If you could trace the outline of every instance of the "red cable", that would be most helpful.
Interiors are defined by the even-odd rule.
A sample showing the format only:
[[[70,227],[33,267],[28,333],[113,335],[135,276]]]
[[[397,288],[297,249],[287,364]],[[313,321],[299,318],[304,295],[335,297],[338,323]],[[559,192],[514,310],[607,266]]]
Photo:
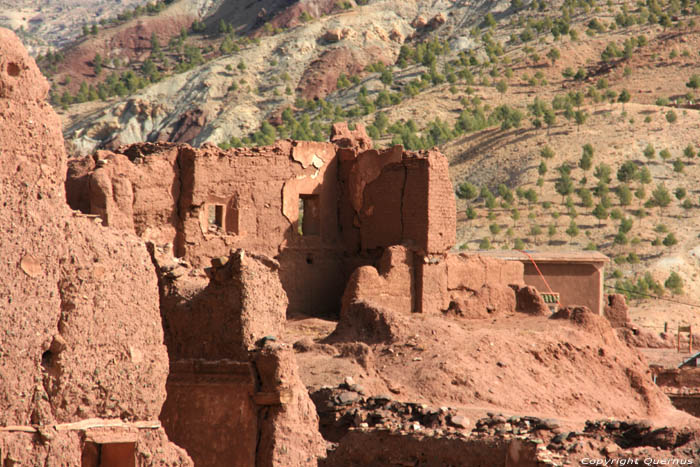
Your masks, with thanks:
[[[533,257],[528,253],[526,251],[520,250],[516,250],[523,254],[525,254],[530,260],[546,286],[550,294],[551,294],[558,297],[558,295],[554,293],[544,276],[541,272]],[[557,297],[557,302],[558,308],[562,308],[561,304],[558,298]]]

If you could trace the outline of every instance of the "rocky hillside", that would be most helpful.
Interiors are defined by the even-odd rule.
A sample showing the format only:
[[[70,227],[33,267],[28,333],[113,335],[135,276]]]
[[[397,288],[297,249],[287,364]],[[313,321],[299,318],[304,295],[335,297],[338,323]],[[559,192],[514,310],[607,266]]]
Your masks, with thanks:
[[[232,1],[188,6],[183,1],[167,2],[159,9],[102,29],[38,61],[53,82],[52,99],[61,110],[69,151],[78,155],[131,142],[162,140],[217,144],[223,147],[269,143],[276,138],[325,139],[332,121],[363,122],[378,145],[402,144],[411,149],[437,146],[450,157],[454,188],[460,192],[459,248],[597,249],[613,257],[606,284],[639,299],[652,295],[689,303],[700,303],[700,291],[694,284],[700,265],[696,257],[700,241],[694,229],[700,206],[696,169],[699,120],[696,103],[699,6],[686,0],[651,0],[636,3],[592,0],[486,2],[356,1],[304,0],[292,3],[271,0],[250,5]],[[651,326],[693,320],[693,307],[674,303],[678,313],[640,318],[640,323]]]

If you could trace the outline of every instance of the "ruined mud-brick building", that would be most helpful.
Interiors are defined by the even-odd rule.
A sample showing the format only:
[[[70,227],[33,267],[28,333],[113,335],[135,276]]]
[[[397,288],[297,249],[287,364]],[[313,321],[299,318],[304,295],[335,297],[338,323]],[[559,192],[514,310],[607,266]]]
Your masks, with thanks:
[[[281,282],[289,300],[289,313],[337,314],[348,276],[358,265],[374,263],[384,248],[393,245],[406,245],[421,265],[430,254],[444,254],[455,242],[455,202],[446,159],[436,151],[408,153],[398,146],[382,151],[372,150],[364,131],[350,132],[344,125],[336,125],[331,143],[279,141],[274,146],[224,151],[210,145],[195,149],[185,145],[165,144],[142,144],[129,146],[115,153],[102,151],[71,166],[67,188],[71,207],[102,217],[104,225],[129,230],[156,244],[172,243],[174,255],[197,267],[209,266],[210,260],[240,249],[277,258]],[[415,287],[420,290],[420,274],[416,274]]]
[[[59,118],[45,101],[50,87],[15,35],[10,30],[0,29],[0,251],[0,466],[141,466],[153,464],[155,458],[161,466],[193,465],[186,452],[169,441],[158,418],[165,398],[168,361],[160,318],[157,281],[148,252],[135,234],[103,228],[88,217],[71,211],[67,205],[64,188],[66,160]]]
[[[209,144],[200,149],[178,144],[136,144],[72,162],[67,183],[68,201],[73,208],[100,217],[105,225],[132,231],[156,245],[172,244],[172,255],[195,267],[208,267],[211,261],[238,249],[265,255],[279,262],[278,273],[289,302],[287,313],[336,317],[341,307],[341,298],[351,275],[359,266],[377,266],[387,247],[399,245],[407,250],[401,261],[408,267],[407,275],[399,280],[404,311],[435,312],[468,304],[481,310],[466,312],[480,314],[498,302],[512,309],[518,287],[532,286],[540,292],[556,292],[561,306],[582,305],[601,315],[603,311],[603,268],[608,258],[596,252],[561,254],[545,253],[481,252],[494,260],[447,254],[455,242],[455,202],[446,159],[436,151],[406,152],[399,146],[380,151],[372,149],[363,127],[351,132],[344,124],[335,125],[330,143],[279,141],[273,146],[224,151]],[[503,289],[497,293],[490,290],[499,286]]]
[[[50,87],[15,35],[0,27],[0,252],[0,457],[3,467],[33,465],[99,467],[192,466],[195,455],[200,465],[214,465],[218,455],[219,465],[312,466],[326,448],[318,431],[318,417],[298,376],[291,348],[274,342],[250,352],[206,343],[206,333],[197,337],[204,347],[200,358],[212,357],[210,361],[180,359],[170,362],[160,310],[159,278],[153,263],[161,255],[155,248],[150,253],[135,233],[105,226],[93,216],[70,210],[65,192],[67,166],[59,118],[45,101]],[[228,339],[246,345],[258,325],[266,332],[278,321],[251,320],[247,312],[262,316],[260,307],[287,304],[274,269],[276,263],[265,258],[240,255],[230,262],[229,269],[219,271],[211,290],[223,283],[234,283],[223,298],[231,300],[231,306],[245,309],[238,322],[222,320],[216,326],[231,326]],[[174,435],[192,433],[210,437],[190,454],[170,440],[160,420],[183,429]],[[265,289],[267,302],[255,300],[255,289]],[[195,432],[201,419],[206,422],[204,434]],[[209,403],[207,390],[219,397]],[[233,360],[218,359],[220,355],[237,357]],[[117,183],[114,194],[125,193]],[[196,289],[196,295],[206,298],[206,293]],[[189,414],[197,414],[190,427]],[[198,396],[206,407],[197,404]]]
[[[167,396],[160,418],[169,438],[186,449],[198,465],[259,465],[312,465],[326,449],[317,429],[318,416],[299,377],[290,348],[277,341],[288,315],[341,316],[338,332],[357,332],[359,340],[372,341],[367,330],[390,313],[453,313],[473,319],[518,310],[545,314],[549,309],[529,281],[524,262],[449,252],[455,242],[456,222],[455,200],[446,158],[436,151],[407,152],[400,146],[375,151],[361,126],[352,131],[343,123],[333,127],[330,142],[277,141],[274,146],[223,150],[209,144],[197,149],[180,143],[137,144],[71,161],[66,184],[68,203],[75,209],[99,219],[103,226],[133,232],[147,242],[158,274],[162,322],[170,365],[166,386]],[[599,312],[600,295],[586,305]],[[595,283],[599,269],[587,272]],[[600,294],[600,287],[588,293]]]

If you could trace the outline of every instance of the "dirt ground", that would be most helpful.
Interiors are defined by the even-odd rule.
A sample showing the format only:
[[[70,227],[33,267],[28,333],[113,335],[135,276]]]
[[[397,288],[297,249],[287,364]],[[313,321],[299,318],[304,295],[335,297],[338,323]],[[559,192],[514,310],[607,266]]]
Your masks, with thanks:
[[[700,421],[675,409],[647,375],[648,363],[641,353],[618,340],[611,328],[602,318],[581,324],[516,313],[490,320],[468,320],[443,316],[402,315],[395,341],[369,345],[356,342],[345,342],[329,336],[335,328],[335,322],[299,316],[288,321],[282,339],[295,344],[302,380],[312,393],[321,388],[341,384],[348,376],[360,385],[368,396],[387,394],[396,399],[424,403],[434,407],[449,406],[473,420],[494,412],[510,415],[527,415],[556,418],[568,426],[579,427],[588,419],[611,417],[619,419],[648,419],[655,425],[700,426]]]

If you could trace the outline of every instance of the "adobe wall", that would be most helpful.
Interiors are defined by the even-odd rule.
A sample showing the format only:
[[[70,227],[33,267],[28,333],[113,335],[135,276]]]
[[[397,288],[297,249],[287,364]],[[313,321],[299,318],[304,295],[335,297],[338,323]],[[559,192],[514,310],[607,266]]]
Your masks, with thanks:
[[[327,143],[278,141],[273,147],[236,149],[226,152],[210,145],[198,150],[183,148],[180,165],[185,186],[191,187],[191,192],[180,199],[180,209],[183,214],[183,230],[187,244],[185,258],[197,267],[206,266],[209,258],[218,256],[234,247],[270,256],[276,256],[281,249],[315,250],[325,248],[338,248],[337,201],[337,168],[334,145]],[[318,196],[318,230],[308,235],[300,235],[298,231],[299,205],[300,194]],[[225,215],[223,232],[210,232],[205,207],[212,204],[224,204]]]
[[[154,260],[159,270],[161,293],[160,307],[165,335],[165,341],[171,361],[194,358],[210,360],[229,359],[239,360],[247,358],[249,351],[255,348],[256,342],[266,336],[280,336],[285,319],[288,301],[278,275],[279,265],[276,261],[264,256],[237,250],[228,257],[217,258],[216,265],[206,269],[209,277],[191,276],[192,270],[179,265],[169,254],[171,250],[165,250],[151,245]]]
[[[372,266],[365,266],[355,269],[349,280],[343,296],[343,307],[348,308],[354,302],[367,302],[379,307],[386,307],[403,312],[415,312],[414,289],[414,258],[412,253],[404,247],[398,246],[392,246],[385,250],[376,269]]]
[[[234,467],[246,467],[255,465],[258,424],[257,409],[253,401],[256,384],[252,365],[247,361],[228,361],[182,360],[173,362],[167,384],[168,396],[160,417],[170,439],[187,450],[196,465],[210,466],[227,465]]]
[[[508,261],[470,254],[448,254],[444,256],[435,255],[426,256],[417,261],[416,286],[419,303],[419,312],[433,313],[457,306],[462,314],[472,317],[484,317],[494,311],[515,311],[516,298],[513,286],[524,286],[522,264],[518,262]]]
[[[700,368],[676,368],[678,369],[665,370],[657,374],[656,381],[657,385],[662,387],[677,388],[679,389],[684,387],[689,388],[700,388]]]
[[[626,327],[630,324],[629,309],[626,303],[625,295],[619,294],[608,294],[604,296],[604,315],[610,322],[613,327],[616,328]]]
[[[174,253],[196,267],[207,267],[211,259],[239,248],[277,258],[282,265],[282,280],[290,301],[290,311],[323,314],[337,313],[347,274],[343,264],[338,222],[337,163],[334,144],[325,143],[280,141],[275,146],[224,151],[208,144],[198,150],[185,145],[143,143],[122,148],[117,152],[100,151],[93,157],[72,162],[66,187],[73,207],[101,217],[103,224],[132,231],[158,245],[173,244]],[[299,199],[312,196],[305,222],[308,234],[299,234]],[[211,224],[210,209],[221,208],[219,225]]]
[[[0,263],[0,349],[0,464],[15,465],[15,459],[26,465],[60,465],[57,455],[76,460],[81,455],[82,439],[75,434],[53,434],[58,425],[95,419],[106,420],[123,419],[131,425],[156,421],[164,399],[168,363],[160,318],[156,275],[144,245],[135,235],[98,226],[93,219],[71,212],[67,205],[64,189],[66,162],[59,118],[45,101],[49,86],[15,34],[0,27],[0,200],[0,243],[4,260]],[[163,431],[152,431],[149,452],[171,453],[158,457],[160,465],[192,465],[186,454],[169,442]],[[10,426],[18,426],[33,435],[29,438]],[[138,443],[146,453],[147,447],[139,436]]]
[[[91,419],[83,422],[70,424],[58,424],[50,427],[18,426],[7,428],[0,428],[0,466],[25,466],[33,465],[99,467],[98,458],[101,453],[104,460],[110,453],[117,464],[105,464],[123,467],[174,466],[193,465],[185,451],[171,443],[163,443],[167,436],[157,420],[149,423],[125,423],[118,419]],[[121,454],[120,458],[114,459],[115,455]]]
[[[340,149],[340,174],[342,194],[340,216],[346,248],[351,252],[372,250],[393,245],[403,245],[420,254],[443,253],[454,245],[456,234],[456,206],[446,158],[436,151],[404,152],[400,145],[382,151],[347,148]]]
[[[269,147],[223,150],[208,144],[199,149],[168,143],[143,143],[120,148],[116,152],[100,151],[93,157],[72,161],[66,186],[72,207],[100,217],[105,225],[133,231],[158,245],[172,243],[175,255],[200,268],[208,266],[210,260],[239,249],[274,257],[281,264],[280,276],[289,300],[289,312],[322,315],[336,315],[347,279],[357,265],[373,264],[381,254],[381,249],[397,244],[404,244],[417,253],[443,253],[454,244],[456,219],[455,200],[450,181],[446,158],[436,151],[406,152],[399,146],[382,151],[373,150],[363,128],[350,131],[345,124],[336,124],[331,135],[332,143],[280,141]]]
[[[317,457],[325,455],[325,444],[318,430],[318,415],[299,376],[293,351],[287,345],[271,343],[250,353],[241,361],[224,360],[212,361],[193,359],[174,362],[168,381],[168,397],[160,417],[169,436],[188,451],[196,464],[212,467],[247,467],[253,465],[263,467],[309,467],[317,465]]]
[[[372,430],[368,431],[352,430],[342,438],[337,448],[330,453],[329,457],[319,464],[324,467],[343,465],[383,466],[388,465],[426,465],[431,466],[454,465],[467,465],[471,467],[491,467],[495,466],[514,467],[534,467],[541,465],[537,459],[535,446],[516,439],[511,440],[497,439],[465,439],[458,437],[449,437],[423,436],[419,434],[392,433],[387,430]]]
[[[377,266],[364,266],[356,269],[348,282],[343,298],[343,310],[340,315],[350,313],[354,304],[363,303],[371,307],[398,312],[440,313],[450,310],[469,318],[484,318],[493,313],[512,312],[516,311],[516,290],[524,286],[522,262],[508,261],[474,255],[454,254],[425,256],[418,254],[403,246],[393,246],[386,249]]]
[[[686,412],[696,417],[700,417],[700,394],[685,395],[683,394],[669,394],[669,397],[674,407],[678,409]]]
[[[562,307],[573,306],[587,306],[594,314],[602,314],[604,309],[603,298],[603,275],[602,264],[598,265],[589,263],[550,263],[538,262],[538,266],[542,274],[547,278],[547,282],[553,291],[560,294],[560,302]],[[526,284],[533,286],[540,292],[547,292],[548,288],[533,265],[525,261],[524,268],[524,279]]]

